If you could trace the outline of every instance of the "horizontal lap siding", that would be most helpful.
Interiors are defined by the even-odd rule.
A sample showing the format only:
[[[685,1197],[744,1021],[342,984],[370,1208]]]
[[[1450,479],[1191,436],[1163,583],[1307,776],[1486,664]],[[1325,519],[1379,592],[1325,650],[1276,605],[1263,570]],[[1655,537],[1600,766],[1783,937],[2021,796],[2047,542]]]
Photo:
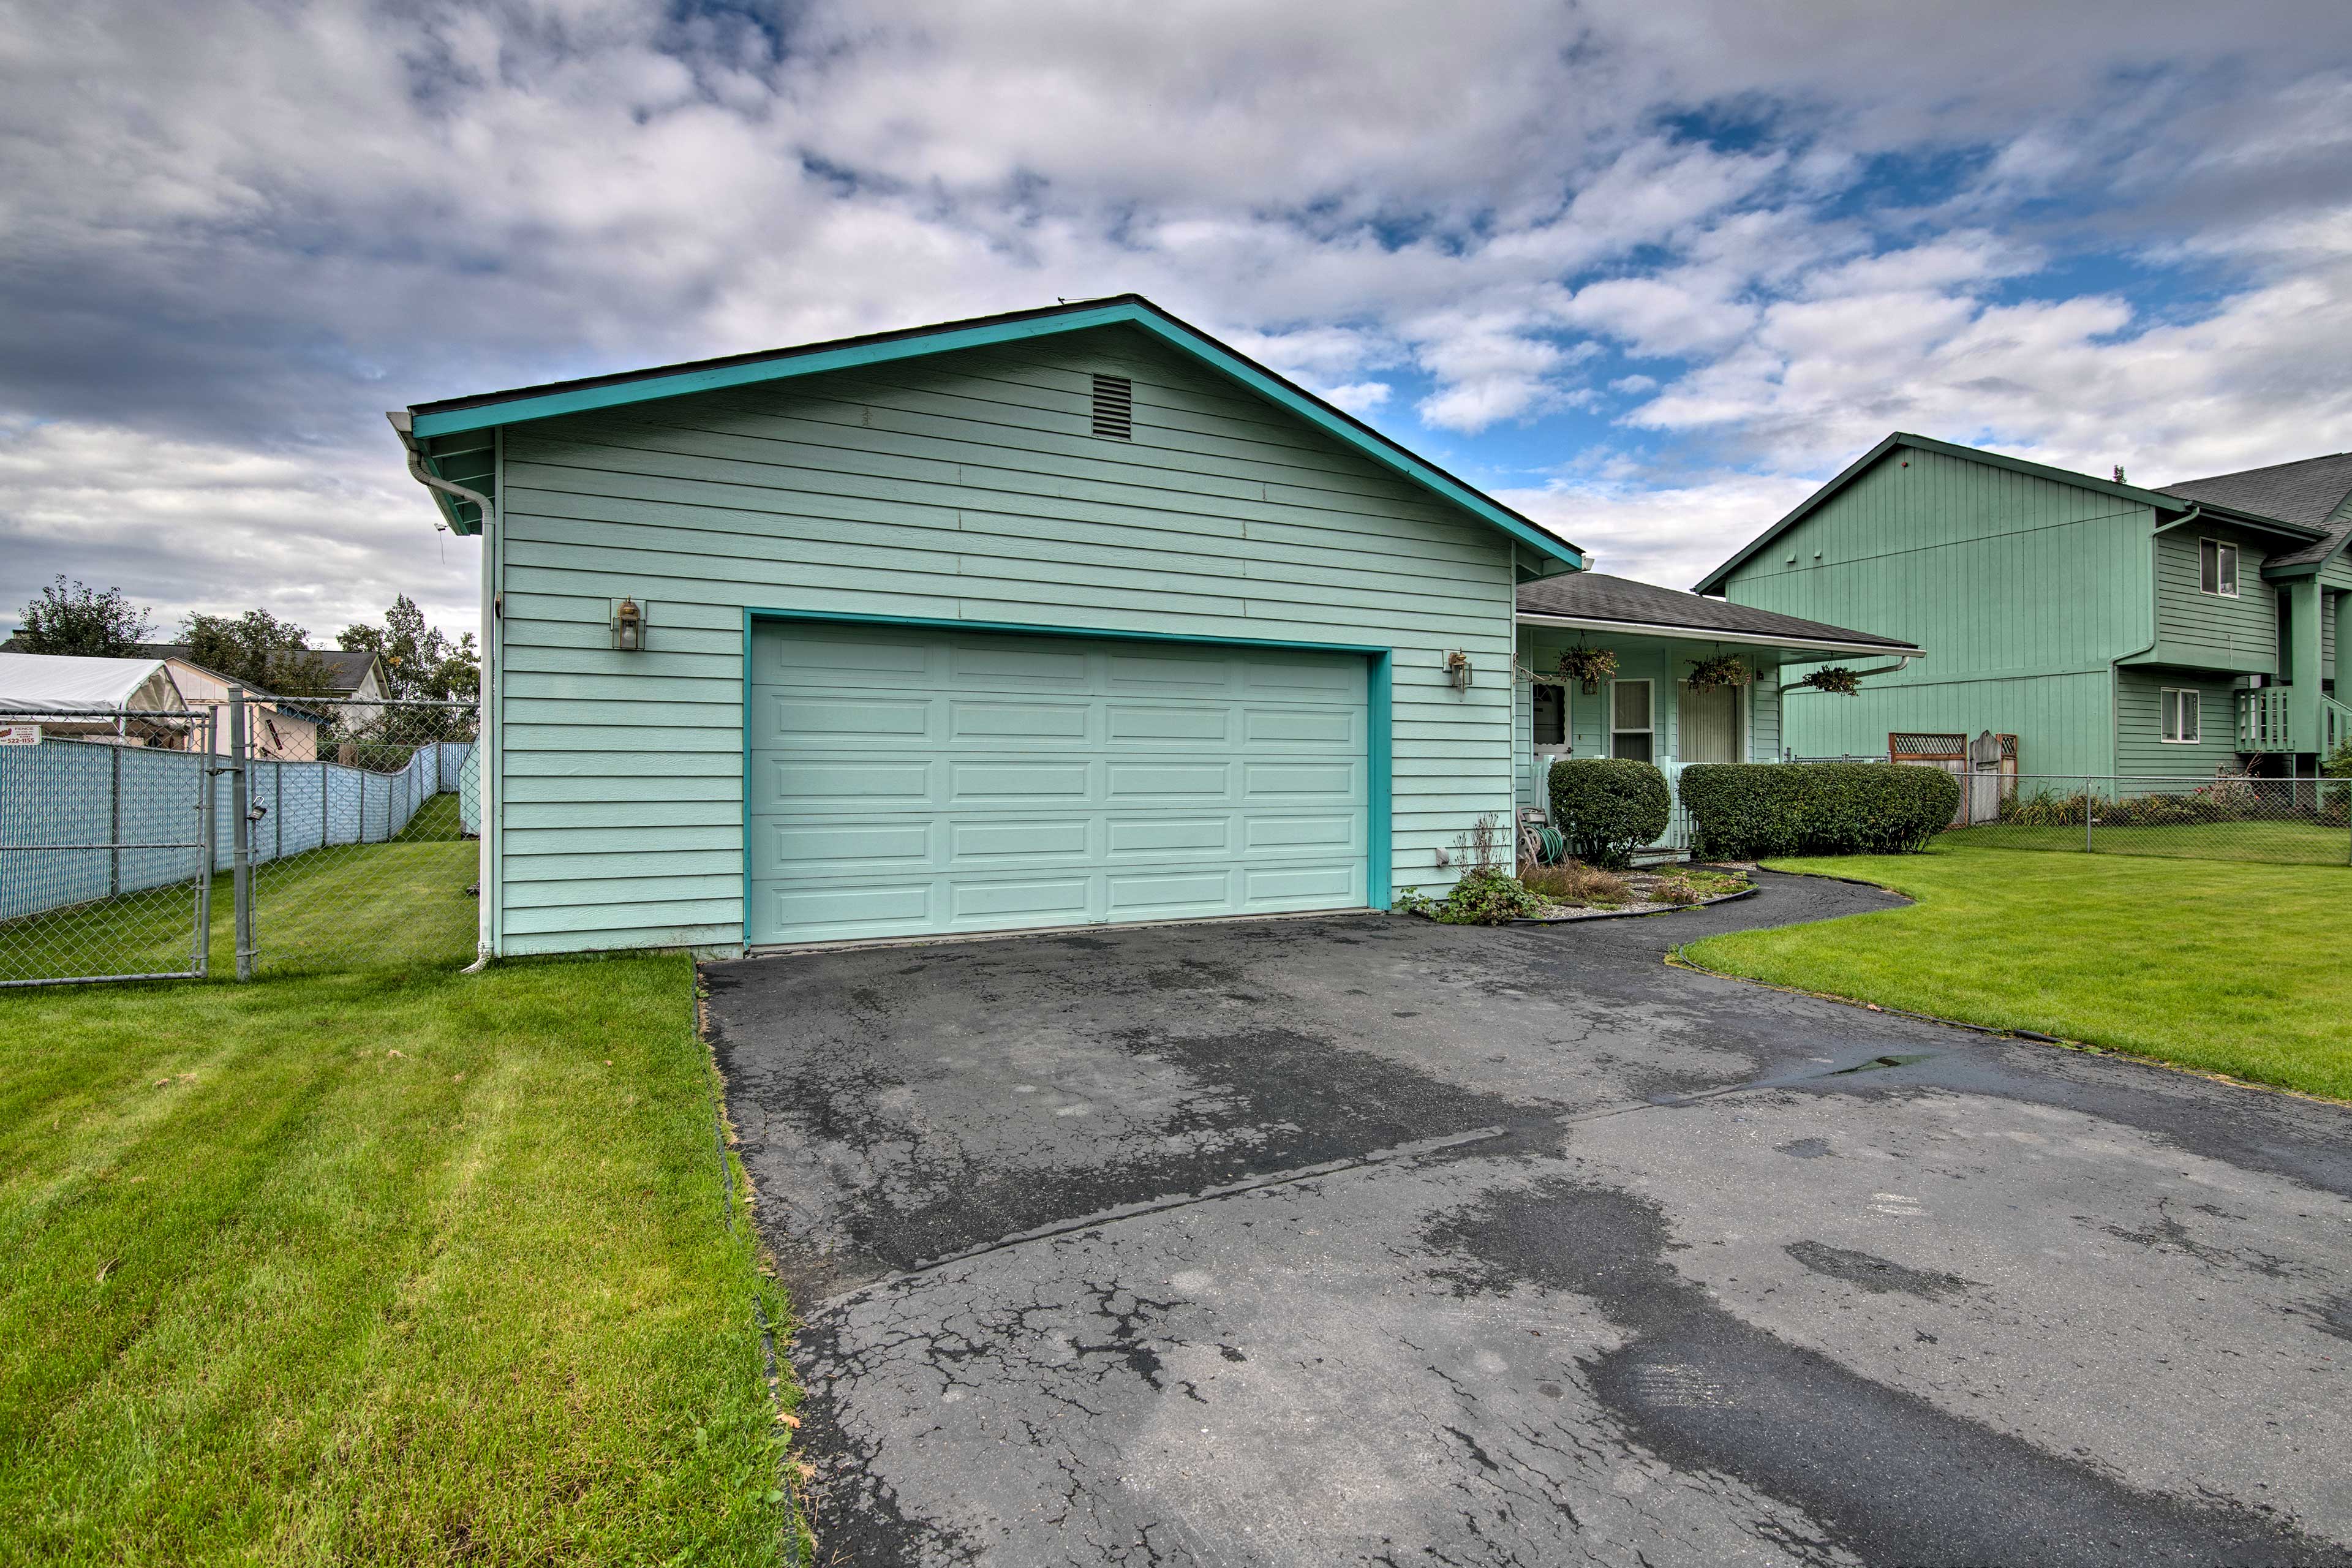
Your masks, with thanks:
[[[2116,698],[2117,708],[2117,772],[2126,775],[2151,776],[2208,776],[2240,763],[2235,749],[2235,687],[2231,679],[2210,671],[2126,669],[2118,672]],[[2168,742],[2162,739],[2162,692],[2168,689],[2196,689],[2200,694],[2200,741],[2194,743]]]
[[[2191,523],[2156,537],[2156,554],[2160,654],[2169,663],[2234,672],[2276,674],[2278,645],[2274,591],[2260,577],[2265,552],[2255,536],[2232,529]],[[2202,591],[2201,540],[2211,539],[2239,546],[2238,595],[2208,595]]]
[[[1390,647],[1393,650],[1392,881],[1432,883],[1434,855],[1481,813],[1508,811],[1512,556],[1507,540],[1130,330],[1118,329],[1009,351],[985,351],[513,427],[504,434],[500,484],[505,705],[504,932],[509,952],[652,942],[731,945],[741,934],[742,613],[745,607]],[[1122,443],[1089,435],[1091,374],[1135,381],[1135,440]],[[648,650],[630,657],[609,649],[608,602],[627,594],[652,605]],[[1446,682],[1444,657],[1465,650],[1476,674],[1466,694]]]

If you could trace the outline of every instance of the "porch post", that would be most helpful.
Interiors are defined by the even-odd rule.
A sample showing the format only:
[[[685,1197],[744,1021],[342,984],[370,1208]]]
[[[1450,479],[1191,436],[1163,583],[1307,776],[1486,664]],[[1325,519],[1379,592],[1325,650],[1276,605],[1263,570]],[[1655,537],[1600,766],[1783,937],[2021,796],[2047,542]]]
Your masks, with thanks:
[[[2335,595],[2336,635],[2336,658],[2332,674],[2336,682],[2335,699],[2338,703],[2352,706],[2352,591],[2340,591]]]
[[[2322,724],[2321,683],[2325,674],[2324,642],[2325,590],[2317,572],[2287,584],[2289,616],[2288,637],[2290,746],[2295,752],[2317,751]]]

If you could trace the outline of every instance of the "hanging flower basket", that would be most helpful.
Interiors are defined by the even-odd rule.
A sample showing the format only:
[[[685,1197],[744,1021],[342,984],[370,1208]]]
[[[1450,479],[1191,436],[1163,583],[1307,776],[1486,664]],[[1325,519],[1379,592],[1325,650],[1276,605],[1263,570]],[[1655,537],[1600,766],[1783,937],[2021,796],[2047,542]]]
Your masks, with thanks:
[[[1738,689],[1751,684],[1757,679],[1738,655],[1721,655],[1691,661],[1692,668],[1685,684],[1694,690],[1727,688]]]
[[[1860,676],[1849,667],[1831,666],[1815,670],[1801,678],[1801,684],[1814,689],[1829,693],[1851,696],[1858,694]]]
[[[1559,663],[1559,673],[1563,679],[1578,681],[1586,696],[1597,693],[1601,683],[1614,677],[1618,668],[1617,656],[1612,650],[1592,648],[1580,645],[1561,652]]]

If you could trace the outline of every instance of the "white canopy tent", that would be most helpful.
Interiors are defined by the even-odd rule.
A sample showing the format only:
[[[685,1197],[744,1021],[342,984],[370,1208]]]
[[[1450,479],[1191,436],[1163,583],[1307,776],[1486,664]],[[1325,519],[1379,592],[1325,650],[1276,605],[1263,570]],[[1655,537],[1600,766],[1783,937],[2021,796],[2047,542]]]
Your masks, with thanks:
[[[0,654],[0,721],[37,720],[43,733],[139,746],[187,749],[192,721],[162,717],[185,713],[186,702],[165,662],[158,659],[12,654]]]
[[[92,714],[125,711],[177,712],[184,710],[183,698],[164,661],[152,658],[118,658],[51,655],[0,654],[0,709],[13,714]]]

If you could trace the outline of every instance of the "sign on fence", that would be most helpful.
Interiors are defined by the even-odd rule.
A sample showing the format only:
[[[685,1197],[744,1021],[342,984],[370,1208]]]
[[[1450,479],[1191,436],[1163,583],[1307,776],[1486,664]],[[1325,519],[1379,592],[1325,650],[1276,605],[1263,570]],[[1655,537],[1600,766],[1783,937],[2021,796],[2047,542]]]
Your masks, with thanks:
[[[42,742],[42,726],[37,723],[0,724],[0,746],[37,746]]]

